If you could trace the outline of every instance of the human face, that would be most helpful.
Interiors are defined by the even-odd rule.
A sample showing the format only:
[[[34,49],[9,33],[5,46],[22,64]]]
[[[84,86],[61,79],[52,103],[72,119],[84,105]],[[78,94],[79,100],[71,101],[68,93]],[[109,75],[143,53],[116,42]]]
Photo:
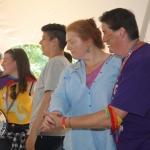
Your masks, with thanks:
[[[3,60],[0,60],[0,66],[2,64]]]
[[[81,40],[81,39],[78,35],[77,33],[69,31],[69,32],[66,33],[67,49],[70,50],[71,53],[73,58],[75,59],[82,60],[86,59],[88,52],[87,54],[88,46],[88,45],[86,41]]]
[[[7,53],[5,54],[4,55],[4,59],[2,65],[4,69],[4,74],[13,75],[11,76],[16,76],[17,72],[18,74],[17,68],[16,61],[12,59],[11,54]]]
[[[119,35],[118,31],[113,31],[112,28],[111,30],[107,24],[102,22],[102,26],[103,36],[103,42],[107,42],[106,43],[108,46],[110,54],[111,53],[115,53],[116,55],[120,55],[119,52],[120,51],[118,46],[119,40],[119,38],[118,33]]]
[[[53,47],[52,42],[53,41],[49,39],[51,38],[49,37],[47,32],[43,32],[43,35],[41,41],[39,43],[42,47],[43,56],[44,55],[48,57],[50,56],[51,51]]]

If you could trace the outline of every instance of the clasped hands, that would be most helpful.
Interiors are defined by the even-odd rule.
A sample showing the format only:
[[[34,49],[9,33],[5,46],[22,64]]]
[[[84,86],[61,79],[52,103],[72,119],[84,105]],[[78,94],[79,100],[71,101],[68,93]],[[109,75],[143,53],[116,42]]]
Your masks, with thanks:
[[[45,117],[44,121],[42,125],[39,129],[43,132],[45,132],[58,131],[63,129],[62,122],[62,114],[58,111],[48,112],[44,111],[44,115]]]

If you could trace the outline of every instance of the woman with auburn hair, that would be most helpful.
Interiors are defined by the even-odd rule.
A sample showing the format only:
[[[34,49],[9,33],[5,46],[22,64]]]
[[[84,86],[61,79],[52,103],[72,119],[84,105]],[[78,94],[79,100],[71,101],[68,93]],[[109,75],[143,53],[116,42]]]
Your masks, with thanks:
[[[4,59],[2,65],[4,69],[4,76],[0,77],[0,108],[5,115],[7,119],[8,124],[7,125],[7,132],[1,137],[0,142],[0,149],[4,149],[6,150],[22,148],[22,150],[25,150],[24,143],[25,135],[27,130],[29,126],[30,117],[32,106],[33,88],[36,81],[36,79],[32,73],[31,74],[29,62],[27,55],[24,51],[23,49],[19,49],[15,48],[16,49],[11,49],[7,50],[4,54]]]
[[[104,109],[110,102],[112,92],[119,70],[121,59],[116,57],[112,54],[104,52],[104,46],[100,30],[98,29],[94,20],[92,19],[88,19],[84,20],[79,20],[72,23],[66,28],[67,33],[66,34],[67,48],[71,53],[73,58],[79,60],[74,64],[72,64],[64,70],[62,74],[58,85],[52,96],[49,109],[51,115],[54,111],[63,116],[62,122],[62,126],[66,129],[66,121],[70,121],[64,117],[69,117],[80,116],[93,113]],[[70,128],[67,132],[64,141],[64,149],[67,150],[116,150],[116,147],[111,134],[110,136],[110,129],[108,128],[102,130],[96,129],[82,129],[84,128],[76,129],[72,129]],[[47,115],[50,114],[45,112],[46,117],[42,127],[41,128],[42,131],[48,130],[53,131],[49,128],[50,122],[52,126],[55,131],[55,118],[52,119]]]

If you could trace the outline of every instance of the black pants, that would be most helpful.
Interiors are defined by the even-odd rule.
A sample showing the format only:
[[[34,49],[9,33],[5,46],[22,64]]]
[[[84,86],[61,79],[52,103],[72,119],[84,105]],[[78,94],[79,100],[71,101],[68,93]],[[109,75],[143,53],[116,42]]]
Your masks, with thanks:
[[[7,131],[9,132],[18,133],[25,132],[26,134],[26,132],[29,128],[29,124],[21,125],[16,124],[8,123],[8,126]]]
[[[11,150],[12,142],[12,140],[10,140],[0,139],[0,150]]]
[[[24,132],[28,129],[29,125],[29,124],[24,125],[20,125],[14,124],[9,123],[8,126],[8,130],[7,128],[8,132],[19,133]],[[0,139],[0,150],[11,150],[12,144],[12,140],[8,139]]]
[[[35,150],[63,150],[63,142],[64,136],[38,136],[35,144]]]

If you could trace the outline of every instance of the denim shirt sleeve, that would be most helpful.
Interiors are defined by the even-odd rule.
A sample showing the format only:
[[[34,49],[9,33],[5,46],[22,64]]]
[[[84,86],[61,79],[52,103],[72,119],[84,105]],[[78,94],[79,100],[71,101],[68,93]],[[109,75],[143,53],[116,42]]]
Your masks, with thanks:
[[[70,86],[69,90],[67,87],[66,89],[66,83],[69,82],[70,78],[71,78],[70,76],[72,71],[72,67],[70,66],[68,67],[66,67],[61,74],[59,81],[59,82],[56,89],[55,88],[54,94],[53,92],[51,98],[50,107],[48,109],[49,112],[55,111],[56,110],[60,112],[61,112],[61,113],[64,117],[67,112],[68,112],[69,108],[69,102],[67,98],[68,91],[69,92],[73,91],[76,87],[75,85]]]

